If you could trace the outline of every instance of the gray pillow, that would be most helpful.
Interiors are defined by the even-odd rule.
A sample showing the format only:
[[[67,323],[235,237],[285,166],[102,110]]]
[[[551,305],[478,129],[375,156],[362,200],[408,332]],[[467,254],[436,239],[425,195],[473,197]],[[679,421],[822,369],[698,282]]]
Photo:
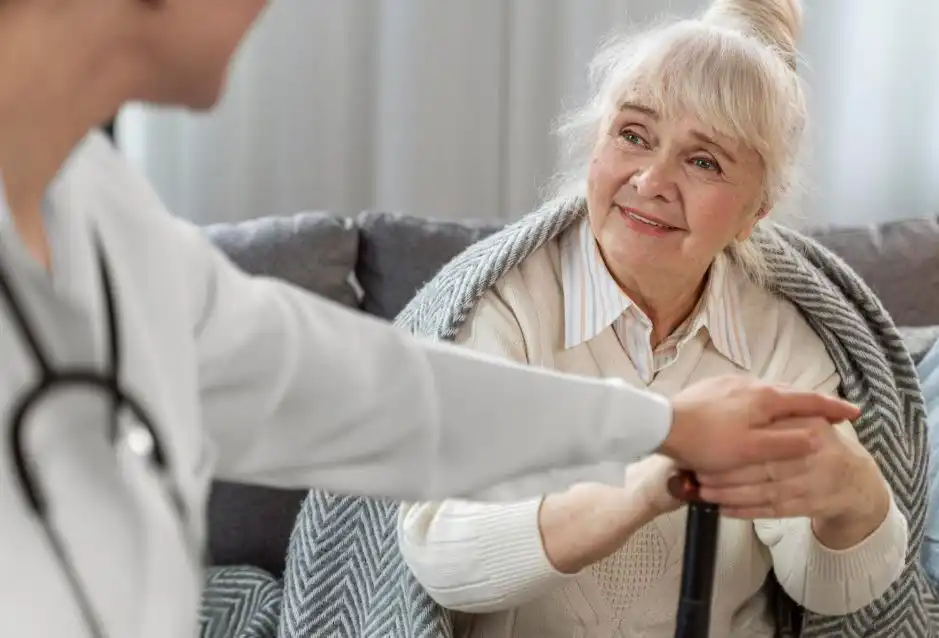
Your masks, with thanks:
[[[400,312],[421,286],[432,278],[439,269],[467,247],[500,229],[502,225],[468,221],[437,221],[390,213],[365,212],[358,217],[360,232],[360,254],[356,269],[356,277],[363,290],[362,308],[367,312],[391,320]]]
[[[289,217],[266,217],[233,224],[218,224],[205,227],[206,234],[239,267],[252,274],[270,276],[289,282],[348,306],[358,306],[357,295],[350,281],[358,254],[358,232],[352,219],[319,212],[302,212]]]
[[[934,294],[939,288],[939,221],[934,218],[907,220],[844,228],[829,227],[811,230],[810,234],[846,261],[872,288],[898,325],[909,326],[931,326],[939,320],[939,295]]]

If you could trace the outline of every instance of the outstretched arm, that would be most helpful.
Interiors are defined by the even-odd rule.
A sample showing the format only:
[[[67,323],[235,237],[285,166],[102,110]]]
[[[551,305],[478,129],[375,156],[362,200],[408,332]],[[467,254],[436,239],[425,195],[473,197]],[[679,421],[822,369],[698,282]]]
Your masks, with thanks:
[[[225,479],[410,499],[483,494],[489,486],[517,481],[515,496],[538,494],[552,487],[564,487],[602,461],[614,459],[624,462],[657,448],[668,434],[672,411],[666,400],[634,390],[617,381],[588,380],[533,369],[447,345],[418,340],[385,323],[274,280],[250,277],[235,269],[193,228],[180,224],[179,234],[191,264],[188,270],[199,285],[199,311],[194,323],[200,362],[199,376],[205,422],[218,451],[218,473]]]

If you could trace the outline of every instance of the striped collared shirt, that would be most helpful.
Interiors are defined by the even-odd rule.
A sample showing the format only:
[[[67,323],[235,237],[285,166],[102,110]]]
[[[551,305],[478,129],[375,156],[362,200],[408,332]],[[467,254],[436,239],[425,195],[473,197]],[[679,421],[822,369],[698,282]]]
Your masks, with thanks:
[[[653,351],[651,346],[652,324],[646,315],[622,290],[607,269],[587,220],[582,220],[562,236],[560,249],[564,310],[564,327],[565,349],[587,342],[611,325],[642,379],[648,384],[660,372],[676,359],[682,347],[701,330],[706,330],[715,348],[725,357],[744,369],[750,369],[750,354],[746,344],[737,291],[730,275],[726,258],[722,254],[712,264],[704,292],[694,311],[680,326]]]

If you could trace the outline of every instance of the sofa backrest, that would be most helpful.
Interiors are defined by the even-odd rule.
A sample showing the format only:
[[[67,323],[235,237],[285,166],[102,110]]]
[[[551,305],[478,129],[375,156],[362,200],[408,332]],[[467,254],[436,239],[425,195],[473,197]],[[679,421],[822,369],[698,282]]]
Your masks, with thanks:
[[[823,244],[840,256],[868,283],[890,313],[898,326],[931,326],[939,323],[939,220],[934,218],[902,221],[848,228],[817,229],[809,232]]]
[[[472,222],[435,221],[395,214],[365,212],[356,219],[360,234],[360,250],[355,272],[356,278],[363,291],[362,310],[392,321],[422,285],[433,277],[439,269],[468,246],[499,230],[501,225]]]
[[[205,233],[237,266],[252,274],[276,277],[349,306],[358,306],[358,293],[351,279],[357,261],[359,248],[359,233],[354,220],[322,212],[302,212],[289,217],[272,217],[250,220],[236,224],[217,224],[205,227]]]
[[[931,326],[939,323],[939,220],[922,219],[859,227],[810,229],[806,232],[844,259],[872,287],[899,326]],[[389,319],[396,315],[424,282],[428,280],[449,260],[468,245],[497,230],[499,226],[476,223],[433,221],[399,215],[369,213],[359,217],[360,252],[355,272],[364,290],[364,310]]]
[[[222,224],[206,227],[207,234],[237,264],[248,272],[281,278],[350,306],[359,306],[368,313],[392,320],[422,284],[431,278],[442,265],[468,245],[500,229],[498,224],[469,221],[437,221],[390,213],[365,212],[353,219],[322,212],[303,212],[291,217],[258,219],[236,224]],[[811,229],[807,232],[840,256],[866,280],[900,326],[922,326],[939,324],[939,220],[919,219],[859,227]]]

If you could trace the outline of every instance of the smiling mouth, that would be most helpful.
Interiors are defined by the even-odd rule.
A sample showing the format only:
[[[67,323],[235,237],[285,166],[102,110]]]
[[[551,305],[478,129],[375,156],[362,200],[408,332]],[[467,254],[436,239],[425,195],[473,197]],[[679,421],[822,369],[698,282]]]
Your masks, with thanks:
[[[671,226],[658,221],[655,221],[641,215],[632,209],[627,209],[617,206],[622,214],[635,221],[649,226],[653,228],[664,230],[679,230],[677,227]]]

